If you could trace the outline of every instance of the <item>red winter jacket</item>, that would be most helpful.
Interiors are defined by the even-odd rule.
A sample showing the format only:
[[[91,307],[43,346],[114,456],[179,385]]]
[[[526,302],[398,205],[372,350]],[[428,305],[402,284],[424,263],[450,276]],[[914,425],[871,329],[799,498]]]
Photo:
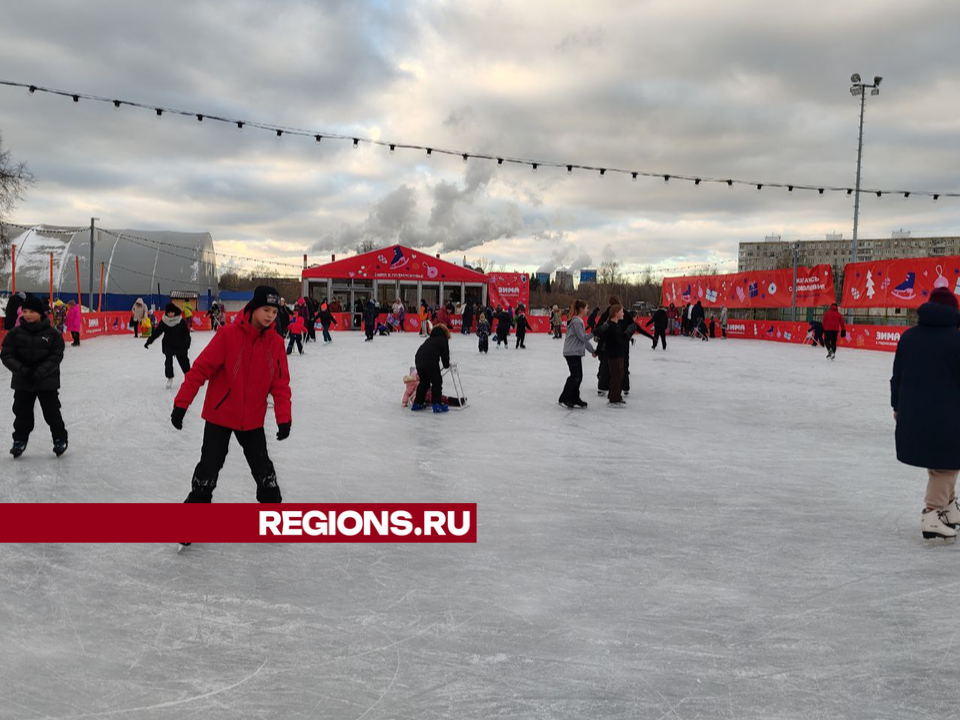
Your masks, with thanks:
[[[288,333],[296,335],[302,334],[306,332],[306,326],[304,322],[303,318],[298,315],[288,328]]]
[[[845,336],[846,332],[844,320],[842,315],[836,307],[832,307],[825,312],[822,320],[824,331],[840,331],[840,336]]]
[[[206,421],[235,430],[249,430],[263,427],[267,408],[267,395],[273,395],[277,425],[291,422],[291,394],[287,360],[283,339],[271,326],[264,330],[255,329],[246,315],[241,313],[233,323],[225,326],[216,333],[208,345],[200,354],[187,374],[175,399],[174,405],[187,410],[204,383],[208,381],[202,416]]]

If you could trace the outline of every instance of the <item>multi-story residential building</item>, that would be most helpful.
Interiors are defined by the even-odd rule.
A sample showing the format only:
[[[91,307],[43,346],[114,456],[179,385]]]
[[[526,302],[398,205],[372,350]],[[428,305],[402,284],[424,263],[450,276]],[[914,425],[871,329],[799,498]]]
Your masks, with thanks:
[[[839,274],[845,264],[851,262],[852,240],[844,238],[840,235],[832,234],[821,240],[784,241],[778,236],[769,236],[762,242],[740,242],[739,247],[738,268],[740,272],[792,267],[794,241],[799,245],[798,265],[806,266],[829,264],[833,266],[835,273]],[[924,257],[960,255],[960,236],[913,238],[909,232],[897,231],[889,238],[858,238],[857,261],[861,262],[906,257]]]

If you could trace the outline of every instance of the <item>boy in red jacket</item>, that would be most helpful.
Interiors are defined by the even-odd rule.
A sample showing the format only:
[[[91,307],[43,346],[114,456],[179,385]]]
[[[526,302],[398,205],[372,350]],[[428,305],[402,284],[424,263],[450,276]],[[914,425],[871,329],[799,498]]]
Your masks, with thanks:
[[[303,355],[303,336],[306,332],[306,326],[302,317],[298,314],[288,327],[289,339],[286,351],[287,356],[291,354],[295,342],[300,355]]]
[[[824,344],[828,350],[827,359],[834,360],[836,353],[838,336],[843,337],[847,334],[843,317],[839,311],[835,302],[824,314],[822,321],[824,332]]]
[[[175,399],[171,420],[176,429],[181,430],[186,411],[204,383],[209,381],[202,413],[205,422],[201,458],[194,471],[191,490],[185,503],[209,503],[227,454],[231,435],[236,435],[257,485],[256,498],[260,503],[280,503],[282,499],[274,468],[268,454],[264,426],[268,394],[273,396],[278,427],[277,439],[282,441],[289,436],[291,425],[291,394],[286,354],[281,336],[271,330],[281,304],[279,292],[270,286],[256,287],[253,298],[235,322],[223,327],[200,354],[185,378]]]

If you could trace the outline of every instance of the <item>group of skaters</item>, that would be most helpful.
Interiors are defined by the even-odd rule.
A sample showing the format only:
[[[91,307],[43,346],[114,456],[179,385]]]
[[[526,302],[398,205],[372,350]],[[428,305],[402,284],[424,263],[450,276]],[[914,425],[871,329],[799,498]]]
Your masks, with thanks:
[[[704,341],[718,337],[726,338],[728,322],[728,310],[725,306],[721,306],[719,316],[711,313],[708,318],[702,301],[698,300],[694,303],[687,303],[682,307],[677,307],[674,303],[670,303],[668,307],[660,307],[657,312],[661,310],[665,313],[666,334],[698,338]],[[666,349],[665,338],[664,334],[664,349]]]
[[[33,302],[39,302],[44,311],[44,315],[49,315],[50,324],[62,335],[66,332],[70,333],[72,341],[71,346],[79,346],[82,318],[80,305],[71,299],[65,303],[59,299],[54,302],[52,308],[46,298],[32,296],[21,291],[13,294],[8,300],[4,316],[3,325],[4,331],[10,331],[21,323],[24,304],[29,299]]]
[[[187,374],[174,400],[170,423],[182,430],[184,417],[202,385],[209,383],[201,416],[205,421],[200,459],[194,470],[186,503],[211,502],[232,435],[237,437],[256,483],[259,502],[281,502],[281,493],[267,447],[264,425],[268,397],[272,396],[280,441],[291,432],[291,396],[287,355],[277,321],[286,306],[275,289],[262,285],[233,323],[222,324],[193,364],[189,365],[190,330],[181,310],[171,303],[146,342],[147,348],[161,335],[169,380],[174,358]],[[918,324],[903,333],[896,351],[890,383],[897,456],[901,463],[927,469],[926,503],[920,518],[923,538],[956,538],[960,527],[960,505],[955,494],[960,465],[960,413],[960,305],[954,292],[938,287],[918,310]],[[66,314],[35,296],[15,294],[6,309],[0,361],[12,374],[14,425],[12,455],[18,458],[25,450],[34,425],[34,412],[37,402],[52,434],[54,454],[61,456],[68,448],[68,435],[60,410],[60,366],[64,357],[64,329],[70,332],[68,316],[76,305],[68,302]],[[623,408],[629,391],[629,352],[638,332],[657,340],[669,330],[669,308],[661,308],[652,320],[656,335],[649,335],[616,297],[610,297],[607,309],[590,313],[583,299],[572,302],[562,352],[570,372],[558,402],[571,410],[588,406],[580,396],[585,353],[598,359],[598,394],[606,394],[610,407]],[[405,378],[405,400],[415,410],[443,412],[467,399],[442,395],[442,372],[456,367],[449,355],[450,329],[438,321],[416,353],[415,366]],[[823,317],[823,342],[832,358],[838,336],[847,330],[835,304]],[[486,312],[477,313],[478,326],[490,324]]]

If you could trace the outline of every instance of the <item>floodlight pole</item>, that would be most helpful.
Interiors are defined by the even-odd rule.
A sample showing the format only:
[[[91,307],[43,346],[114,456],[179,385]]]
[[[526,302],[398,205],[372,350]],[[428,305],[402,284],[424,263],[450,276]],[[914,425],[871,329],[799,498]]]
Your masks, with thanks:
[[[861,101],[857,165],[855,194],[855,202],[851,262],[857,262],[858,238],[858,224],[861,176],[864,113],[866,93],[862,88],[860,93]]]
[[[858,262],[858,229],[861,176],[865,98],[867,89],[871,89],[871,94],[878,95],[882,77],[876,76],[872,84],[862,83],[860,75],[855,73],[851,77],[851,93],[855,95],[859,94],[861,98],[858,145],[857,170],[856,177],[853,234],[851,253],[851,263]],[[849,320],[853,322],[853,312],[851,308]]]

